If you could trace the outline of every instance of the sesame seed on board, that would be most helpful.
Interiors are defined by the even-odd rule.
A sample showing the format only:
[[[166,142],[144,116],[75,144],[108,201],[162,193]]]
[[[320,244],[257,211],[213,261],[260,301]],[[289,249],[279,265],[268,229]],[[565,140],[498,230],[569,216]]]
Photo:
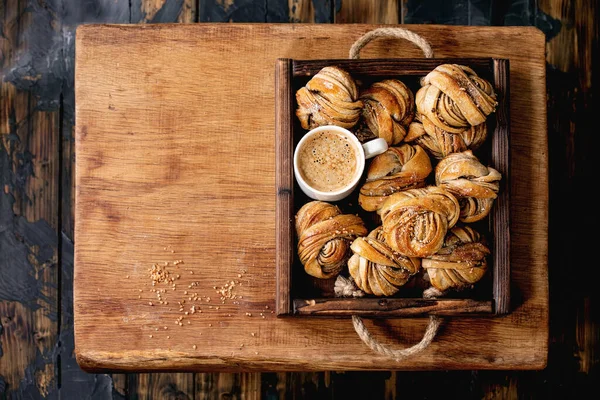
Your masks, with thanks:
[[[152,264],[148,269],[151,287],[152,297],[156,296],[156,300],[145,299],[146,303],[156,308],[171,302],[177,302],[178,308],[168,308],[168,311],[179,311],[180,315],[172,323],[179,326],[191,325],[188,318],[201,318],[203,314],[201,307],[204,303],[204,311],[219,311],[222,307],[228,312],[222,316],[231,316],[232,309],[227,306],[220,307],[210,305],[212,298],[202,293],[201,281],[185,282],[184,274],[195,278],[195,271],[182,260],[178,259],[173,261],[163,261]],[[244,297],[236,293],[239,287],[244,286],[242,280],[247,272],[245,269],[235,274],[233,279],[227,279],[222,286],[212,286],[221,304],[240,304],[239,300]],[[205,326],[212,327],[215,322],[220,326],[227,326],[211,318]],[[257,314],[264,318],[264,313],[257,310]],[[168,339],[173,335],[172,331],[168,336],[161,336]],[[165,250],[175,253],[167,246]],[[247,312],[246,316],[252,316],[251,312]],[[162,328],[166,331],[169,327],[165,326]],[[143,293],[143,289],[139,289],[139,293]],[[148,335],[153,338],[158,335]],[[256,337],[254,332],[250,335]],[[266,305],[265,310],[270,309]],[[193,345],[194,350],[198,347]],[[158,331],[158,327],[153,329]],[[177,332],[179,328],[174,331]]]

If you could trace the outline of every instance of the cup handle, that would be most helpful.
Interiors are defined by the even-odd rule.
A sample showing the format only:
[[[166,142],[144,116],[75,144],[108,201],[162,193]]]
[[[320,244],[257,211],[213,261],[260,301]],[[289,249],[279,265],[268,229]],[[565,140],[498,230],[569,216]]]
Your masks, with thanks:
[[[377,138],[362,144],[364,151],[366,159],[369,159],[380,154],[384,152],[388,149],[388,145],[385,139],[381,138]]]

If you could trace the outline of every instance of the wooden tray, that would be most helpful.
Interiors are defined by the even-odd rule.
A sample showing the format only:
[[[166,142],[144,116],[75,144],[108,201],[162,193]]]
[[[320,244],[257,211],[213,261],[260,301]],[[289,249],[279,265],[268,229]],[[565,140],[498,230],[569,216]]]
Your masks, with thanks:
[[[353,315],[376,317],[388,317],[425,316],[430,314],[459,316],[467,314],[498,315],[509,313],[510,300],[510,277],[509,166],[510,155],[509,132],[509,61],[505,59],[487,58],[467,58],[419,59],[322,60],[304,60],[282,59],[277,60],[275,76],[276,126],[276,180],[277,202],[276,226],[277,316],[302,315],[339,317]],[[402,80],[415,94],[419,87],[418,79],[445,62],[470,66],[480,76],[493,83],[498,102],[497,110],[488,119],[488,138],[482,147],[474,152],[482,162],[497,169],[502,175],[499,194],[489,217],[476,224],[477,230],[486,236],[491,244],[491,272],[471,290],[455,294],[450,293],[450,298],[424,299],[419,295],[421,290],[407,290],[403,288],[394,297],[335,298],[333,292],[335,278],[325,280],[313,278],[306,274],[297,256],[294,216],[300,207],[311,200],[298,187],[293,175],[293,150],[306,131],[301,127],[295,114],[296,107],[295,92],[324,67],[335,65],[345,70],[365,87],[375,80],[394,78]],[[372,217],[357,205],[358,188],[353,195],[336,203],[345,213],[359,214],[368,225]]]
[[[399,362],[373,351],[358,337],[350,318],[276,317],[276,222],[275,66],[278,59],[346,59],[354,41],[380,24],[206,24],[108,25],[81,25],[76,31],[75,58],[76,132],[75,189],[74,329],[76,358],[85,371],[227,371],[523,369],[540,369],[546,365],[548,344],[548,291],[547,260],[548,186],[544,33],[529,27],[469,27],[421,25],[407,27],[427,39],[439,58],[502,58],[510,60],[510,132],[511,296],[510,313],[492,317],[471,316],[447,317],[427,350]],[[154,262],[183,259],[181,283],[169,300],[176,301],[190,283],[199,282],[196,292],[218,299],[214,289],[235,278],[243,283],[234,289],[242,298],[188,317],[182,327],[174,324],[181,314],[176,307],[147,304],[157,297],[149,291],[148,269]],[[381,342],[394,348],[410,347],[422,338],[428,318],[363,319],[370,332]],[[361,59],[420,58],[423,52],[411,43],[398,40],[375,40],[361,51]]]

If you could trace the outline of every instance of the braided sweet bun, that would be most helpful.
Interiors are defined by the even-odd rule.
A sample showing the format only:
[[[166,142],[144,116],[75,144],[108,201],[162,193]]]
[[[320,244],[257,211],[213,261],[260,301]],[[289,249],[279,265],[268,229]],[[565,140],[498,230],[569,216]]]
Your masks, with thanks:
[[[365,236],[368,232],[361,217],[351,214],[343,214],[337,206],[321,201],[312,201],[302,206],[296,215],[295,227],[298,238],[298,244],[297,248],[300,261],[309,275],[322,279],[327,279],[337,276],[346,264],[351,254],[350,245],[358,236]]]
[[[497,105],[496,96],[494,89],[490,82],[480,77],[470,68],[462,65],[452,64],[442,64],[421,79],[421,88],[416,92],[415,99],[417,112],[437,127],[449,133],[460,133],[470,126],[476,126],[485,122],[488,115],[495,111]]]
[[[463,152],[450,154],[438,163],[435,170],[436,185],[447,190],[456,196],[460,205],[460,221],[466,223],[476,222],[486,217],[490,212],[499,191],[499,185],[502,175],[495,169],[482,164],[470,149]]]
[[[366,293],[378,296],[391,296],[398,292],[399,288],[405,284],[420,268],[420,258],[407,257],[393,251],[385,242],[382,227],[377,227],[366,237],[359,237],[354,240],[351,246],[353,253],[348,262],[348,269],[357,286]]]
[[[364,104],[362,112],[362,117],[365,124],[375,137],[380,137],[385,139],[389,146],[400,143],[406,135],[408,126],[414,117],[415,111],[414,109],[415,105],[414,95],[410,89],[401,81],[396,79],[387,79],[374,83],[361,93],[359,98]]]
[[[358,89],[354,80],[347,71],[335,66],[329,66],[322,69],[308,81],[306,85],[296,92],[297,107],[296,114],[300,121],[302,128],[308,130],[325,125],[336,125],[348,129],[353,127],[358,122],[363,105],[362,101],[358,101]]]
[[[451,193],[444,189],[434,186],[428,186],[423,188],[411,189],[396,193],[389,196],[378,211],[382,221],[382,225],[386,242],[394,250],[403,255],[410,257],[424,257],[434,254],[442,247],[446,233],[458,221],[460,210],[458,201]]]
[[[417,114],[414,121],[409,126],[407,134],[404,139],[405,143],[417,144],[424,148],[430,156],[438,160],[443,158],[450,154],[467,150],[476,150],[484,143],[487,138],[487,123],[467,127],[459,133],[450,133],[436,126],[427,119]]]
[[[470,226],[455,227],[452,228],[446,237],[442,248],[435,254],[422,259],[422,266],[428,274],[431,285],[442,292],[451,288],[460,289],[470,286],[479,281],[485,274],[487,270],[487,257],[491,252],[482,236]]]
[[[425,187],[425,180],[433,170],[430,159],[426,152],[418,145],[404,144],[398,147],[391,147],[383,153],[373,159],[368,169],[366,181],[360,189],[358,201],[360,206],[367,211],[376,211],[386,199],[390,195],[396,192],[413,188]]]

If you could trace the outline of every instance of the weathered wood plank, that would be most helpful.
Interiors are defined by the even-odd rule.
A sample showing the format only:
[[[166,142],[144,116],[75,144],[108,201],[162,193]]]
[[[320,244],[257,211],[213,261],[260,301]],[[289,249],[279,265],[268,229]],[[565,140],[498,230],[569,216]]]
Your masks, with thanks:
[[[285,395],[280,399],[318,399],[349,398],[340,393],[339,395],[333,391],[333,387],[331,387],[331,372],[292,372],[285,374],[277,374],[280,380],[277,386],[281,393],[285,388]]]
[[[379,1],[349,0],[336,0],[335,4],[334,23],[361,23],[384,24],[398,24],[401,20],[401,3],[399,0]]]
[[[512,372],[504,373],[500,373],[493,371],[473,371],[473,386],[472,391],[480,395],[481,399],[489,400],[510,399],[514,399],[524,397],[547,397],[542,395],[538,389],[526,391],[521,388],[521,392],[519,393],[520,386],[526,385],[519,385],[521,376]]]
[[[267,2],[255,2],[244,0],[201,0],[199,6],[199,22],[266,22],[268,13],[267,10]]]
[[[188,23],[197,21],[197,0],[131,0],[130,5],[131,15],[130,19],[132,23]]]
[[[315,75],[319,70],[328,65],[334,64],[354,74],[379,76],[400,75],[424,75],[441,63],[460,63],[469,65],[479,73],[482,73],[490,79],[492,78],[492,70],[493,66],[491,58],[458,58],[434,58],[430,59],[418,58],[404,58],[400,64],[397,59],[363,59],[359,60],[341,59],[294,60],[292,71],[293,77],[307,77]],[[402,41],[402,39],[394,39],[397,41]]]
[[[0,394],[7,396],[22,396],[26,393],[45,395],[55,391],[56,385],[53,362],[36,362],[36,317],[29,307],[20,302],[1,300],[0,305],[0,347],[1,351],[0,366],[0,375],[3,383]],[[31,381],[27,382],[26,375],[27,370],[31,371],[30,377]],[[52,342],[52,337],[41,337],[48,342]],[[35,377],[40,380],[31,379]]]
[[[550,147],[553,162],[551,196],[554,200],[549,211],[553,222],[550,247],[552,260],[550,287],[550,304],[553,316],[550,325],[550,333],[554,345],[557,362],[549,367],[548,374],[557,381],[563,380],[561,365],[573,363],[579,375],[578,386],[583,394],[587,388],[597,388],[597,379],[594,384],[594,373],[600,362],[598,355],[600,324],[598,317],[600,308],[600,298],[592,280],[582,280],[567,271],[576,269],[581,276],[588,276],[596,271],[593,263],[589,263],[588,250],[594,246],[593,239],[576,233],[596,229],[598,218],[574,218],[563,211],[580,207],[580,198],[571,194],[583,192],[595,178],[596,150],[600,142],[595,127],[599,106],[597,81],[593,76],[598,68],[598,41],[600,36],[597,16],[600,11],[600,1],[589,1],[542,0],[538,2],[540,11],[550,19],[557,21],[561,28],[547,43],[547,60],[549,64],[548,95],[548,112]],[[561,251],[558,246],[569,251]]]
[[[195,400],[229,399],[234,400],[257,400],[262,398],[261,393],[261,373],[198,373],[195,377],[196,384],[195,395]]]
[[[276,176],[277,201],[276,208],[276,220],[282,222],[276,224],[276,264],[277,284],[276,311],[277,315],[289,314],[293,311],[291,297],[291,275],[289,267],[292,265],[294,257],[292,251],[294,211],[293,204],[293,194],[294,186],[292,172],[293,144],[291,139],[293,135],[293,126],[292,122],[293,110],[292,77],[292,59],[279,59],[276,65],[275,84],[276,98],[281,102],[276,108],[276,169],[283,172]]]
[[[401,387],[397,385],[398,376],[396,371],[390,371],[389,378],[385,379],[384,386],[385,384],[383,398],[386,400],[397,400],[398,396],[402,396],[402,392]]]
[[[128,390],[128,379],[127,374],[111,374],[113,389],[114,397],[119,398],[130,398]]]
[[[128,398],[139,400],[169,399],[186,400],[190,400],[194,399],[194,375],[190,373],[141,373],[133,375],[129,375]]]
[[[270,14],[271,16],[274,5],[276,10],[281,9],[281,14],[285,13],[287,21],[282,18],[278,21],[271,18],[266,22],[281,22],[304,23],[331,23],[333,19],[333,0],[311,1],[313,0],[269,0],[267,4],[269,16]]]
[[[58,337],[58,255],[57,233],[59,229],[58,198],[59,144],[59,118],[57,108],[59,93],[45,90],[44,85],[50,85],[47,76],[37,69],[36,60],[29,56],[40,49],[37,35],[31,35],[32,27],[40,22],[35,9],[20,1],[5,1],[0,6],[0,25],[2,29],[0,44],[0,180],[0,270],[2,274],[0,285],[0,374],[3,383],[0,394],[7,397],[46,396],[57,392],[56,364],[53,356]],[[35,94],[44,94],[43,100]]]
[[[337,317],[347,317],[351,315],[358,315],[373,318],[413,317],[418,316],[434,315],[459,317],[471,314],[476,315],[490,315],[494,312],[492,301],[478,301],[470,299],[458,299],[454,300],[446,299],[437,300],[402,298],[376,299],[342,299],[321,298],[317,299],[293,299],[293,314],[302,316]]]
[[[241,373],[241,394],[240,398],[243,400],[258,400],[262,399],[261,390],[261,373]]]
[[[496,126],[491,139],[492,154],[491,163],[503,176],[501,191],[496,200],[490,220],[491,230],[494,238],[493,249],[493,291],[495,314],[508,314],[511,308],[510,299],[511,238],[510,225],[510,197],[511,173],[510,156],[511,152],[510,141],[510,81],[510,71],[509,60],[499,60],[495,59],[493,63],[494,75],[494,84],[497,95],[498,106],[496,110]]]

